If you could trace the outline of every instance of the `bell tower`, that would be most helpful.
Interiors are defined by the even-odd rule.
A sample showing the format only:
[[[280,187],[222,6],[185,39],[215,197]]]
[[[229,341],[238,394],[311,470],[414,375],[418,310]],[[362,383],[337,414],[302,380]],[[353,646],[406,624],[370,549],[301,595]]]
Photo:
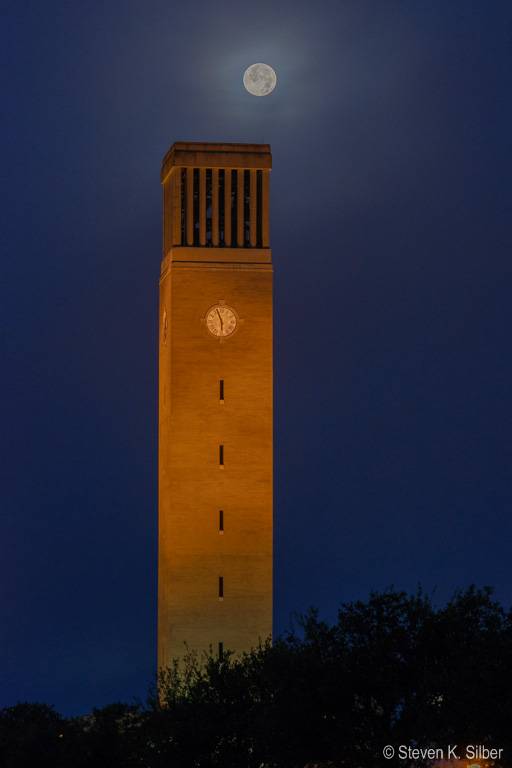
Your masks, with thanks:
[[[175,142],[165,157],[162,168],[164,234],[160,285],[159,364],[159,533],[158,666],[165,667],[188,650],[242,653],[268,638],[272,630],[272,506],[273,499],[272,372],[272,268],[269,244],[269,177],[271,162],[270,145],[194,143]]]

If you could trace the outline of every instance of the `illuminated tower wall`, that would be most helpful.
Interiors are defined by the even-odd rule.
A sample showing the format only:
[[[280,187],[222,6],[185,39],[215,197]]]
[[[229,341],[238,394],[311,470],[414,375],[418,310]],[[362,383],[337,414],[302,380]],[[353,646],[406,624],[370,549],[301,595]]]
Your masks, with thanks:
[[[159,578],[158,665],[167,666],[188,649],[243,652],[265,640],[272,632],[272,489],[273,447],[272,424],[272,268],[269,241],[269,179],[271,157],[269,145],[192,143],[175,143],[163,160],[162,179],[164,198],[164,241],[160,286],[159,399]]]

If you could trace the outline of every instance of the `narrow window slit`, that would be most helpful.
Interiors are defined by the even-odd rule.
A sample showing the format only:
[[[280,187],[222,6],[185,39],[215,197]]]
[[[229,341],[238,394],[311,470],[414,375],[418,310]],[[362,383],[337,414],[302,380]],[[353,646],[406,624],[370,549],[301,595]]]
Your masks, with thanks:
[[[224,596],[223,591],[223,577],[221,576],[219,576],[219,601],[222,601]]]
[[[224,515],[223,510],[219,510],[219,531],[220,533],[224,533]]]
[[[221,660],[222,662],[223,656],[223,642],[219,642],[219,649],[218,654],[219,660]]]
[[[219,395],[220,403],[224,403],[224,380],[220,380]]]
[[[219,447],[219,464],[222,469],[224,466],[224,447],[225,446],[221,445]]]

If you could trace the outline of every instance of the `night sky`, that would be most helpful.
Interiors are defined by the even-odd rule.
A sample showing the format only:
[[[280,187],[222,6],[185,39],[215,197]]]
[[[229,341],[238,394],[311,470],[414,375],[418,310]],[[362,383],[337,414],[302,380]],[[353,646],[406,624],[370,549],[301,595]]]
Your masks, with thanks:
[[[80,715],[111,702],[143,697],[156,669],[158,285],[161,255],[161,160],[174,141],[259,142],[272,144],[271,237],[275,284],[275,633],[284,631],[291,613],[317,605],[323,618],[334,622],[339,603],[363,598],[390,585],[413,592],[419,583],[443,605],[457,587],[492,585],[504,606],[512,604],[511,425],[512,6],[509,0],[272,0],[248,1],[98,0],[6,0],[0,17],[2,120],[0,335],[1,522],[0,533],[0,707],[28,699],[52,704],[64,715]],[[263,61],[277,70],[277,89],[264,99],[243,90],[242,74],[251,63]]]

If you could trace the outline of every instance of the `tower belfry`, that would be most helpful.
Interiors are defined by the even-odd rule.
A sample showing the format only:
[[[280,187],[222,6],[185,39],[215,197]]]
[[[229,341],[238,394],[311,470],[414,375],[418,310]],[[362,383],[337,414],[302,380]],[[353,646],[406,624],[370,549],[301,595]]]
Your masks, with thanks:
[[[267,639],[272,630],[272,268],[269,244],[269,177],[271,162],[270,145],[193,143],[175,142],[163,160],[162,175],[164,198],[164,244],[160,285],[159,404],[159,573],[158,666],[166,666],[189,650],[240,653]]]

